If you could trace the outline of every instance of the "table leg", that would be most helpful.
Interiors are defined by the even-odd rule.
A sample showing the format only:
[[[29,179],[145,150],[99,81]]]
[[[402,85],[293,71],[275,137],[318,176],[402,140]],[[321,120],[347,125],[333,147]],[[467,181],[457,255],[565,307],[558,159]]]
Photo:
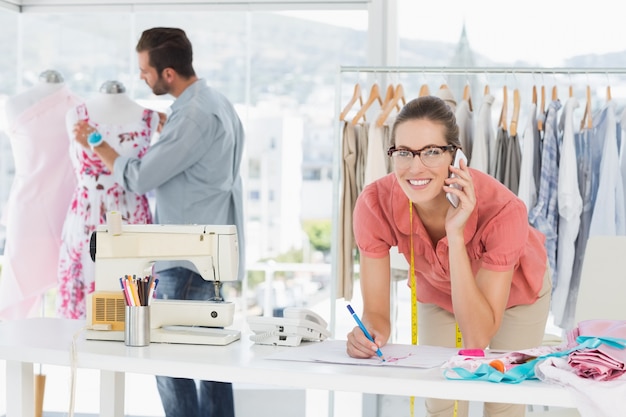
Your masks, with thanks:
[[[105,371],[101,371],[100,376],[100,417],[124,417],[125,389],[125,373],[121,372]]]
[[[33,363],[6,360],[6,392],[7,396],[6,413],[6,417],[25,417],[34,416],[34,388]]]

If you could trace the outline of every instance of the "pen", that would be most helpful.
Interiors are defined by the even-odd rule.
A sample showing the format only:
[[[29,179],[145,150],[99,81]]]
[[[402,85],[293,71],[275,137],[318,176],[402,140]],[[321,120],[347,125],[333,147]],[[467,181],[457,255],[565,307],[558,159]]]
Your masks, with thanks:
[[[374,340],[365,327],[357,315],[354,311],[352,307],[348,303],[347,307],[349,311],[363,332],[366,337],[372,342],[375,343]],[[381,358],[384,363],[385,359],[379,347],[376,352],[377,356]]]

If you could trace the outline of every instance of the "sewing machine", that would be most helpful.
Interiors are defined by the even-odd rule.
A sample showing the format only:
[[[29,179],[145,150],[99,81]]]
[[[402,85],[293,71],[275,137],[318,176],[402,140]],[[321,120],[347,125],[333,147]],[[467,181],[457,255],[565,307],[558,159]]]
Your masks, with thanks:
[[[114,227],[110,225],[99,225],[91,240],[91,255],[95,263],[95,291],[87,299],[87,339],[102,340],[124,340],[124,311],[126,303],[119,279],[127,275],[142,277],[152,275],[152,266],[157,261],[190,261],[205,280],[215,282],[217,295],[222,281],[236,281],[238,274],[238,244],[236,227],[232,225],[118,225]],[[226,328],[232,324],[235,304],[218,299],[205,301],[152,299],[150,304],[151,342],[220,345],[226,345],[240,338],[240,331]]]

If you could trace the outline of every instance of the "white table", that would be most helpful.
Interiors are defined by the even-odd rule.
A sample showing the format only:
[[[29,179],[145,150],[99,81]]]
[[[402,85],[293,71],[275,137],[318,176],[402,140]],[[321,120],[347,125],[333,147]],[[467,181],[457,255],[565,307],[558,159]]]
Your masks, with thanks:
[[[154,343],[147,347],[127,347],[121,342],[85,340],[81,332],[84,321],[44,318],[0,322],[0,359],[7,360],[7,417],[34,416],[33,364],[38,363],[62,366],[72,366],[72,360],[77,368],[101,370],[100,415],[107,417],[122,417],[124,413],[124,373],[149,374],[296,388],[465,400],[543,405],[575,408],[574,396],[566,389],[538,381],[526,381],[518,385],[500,384],[478,381],[458,381],[446,380],[439,369],[421,369],[362,366],[272,360],[264,358],[280,349],[293,348],[253,345],[244,334],[242,340],[223,346],[160,344]],[[74,359],[71,354],[72,339],[76,347]]]

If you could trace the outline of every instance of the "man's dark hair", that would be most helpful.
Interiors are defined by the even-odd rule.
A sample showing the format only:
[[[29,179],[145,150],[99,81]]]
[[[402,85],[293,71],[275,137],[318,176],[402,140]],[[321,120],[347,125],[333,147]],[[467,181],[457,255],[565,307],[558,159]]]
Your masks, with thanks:
[[[183,30],[176,28],[170,28],[159,27],[146,30],[141,35],[136,47],[137,52],[148,52],[150,66],[154,67],[160,76],[163,70],[167,68],[171,68],[177,72],[180,76],[187,78],[194,76],[195,74],[192,64],[193,53],[191,43]]]

